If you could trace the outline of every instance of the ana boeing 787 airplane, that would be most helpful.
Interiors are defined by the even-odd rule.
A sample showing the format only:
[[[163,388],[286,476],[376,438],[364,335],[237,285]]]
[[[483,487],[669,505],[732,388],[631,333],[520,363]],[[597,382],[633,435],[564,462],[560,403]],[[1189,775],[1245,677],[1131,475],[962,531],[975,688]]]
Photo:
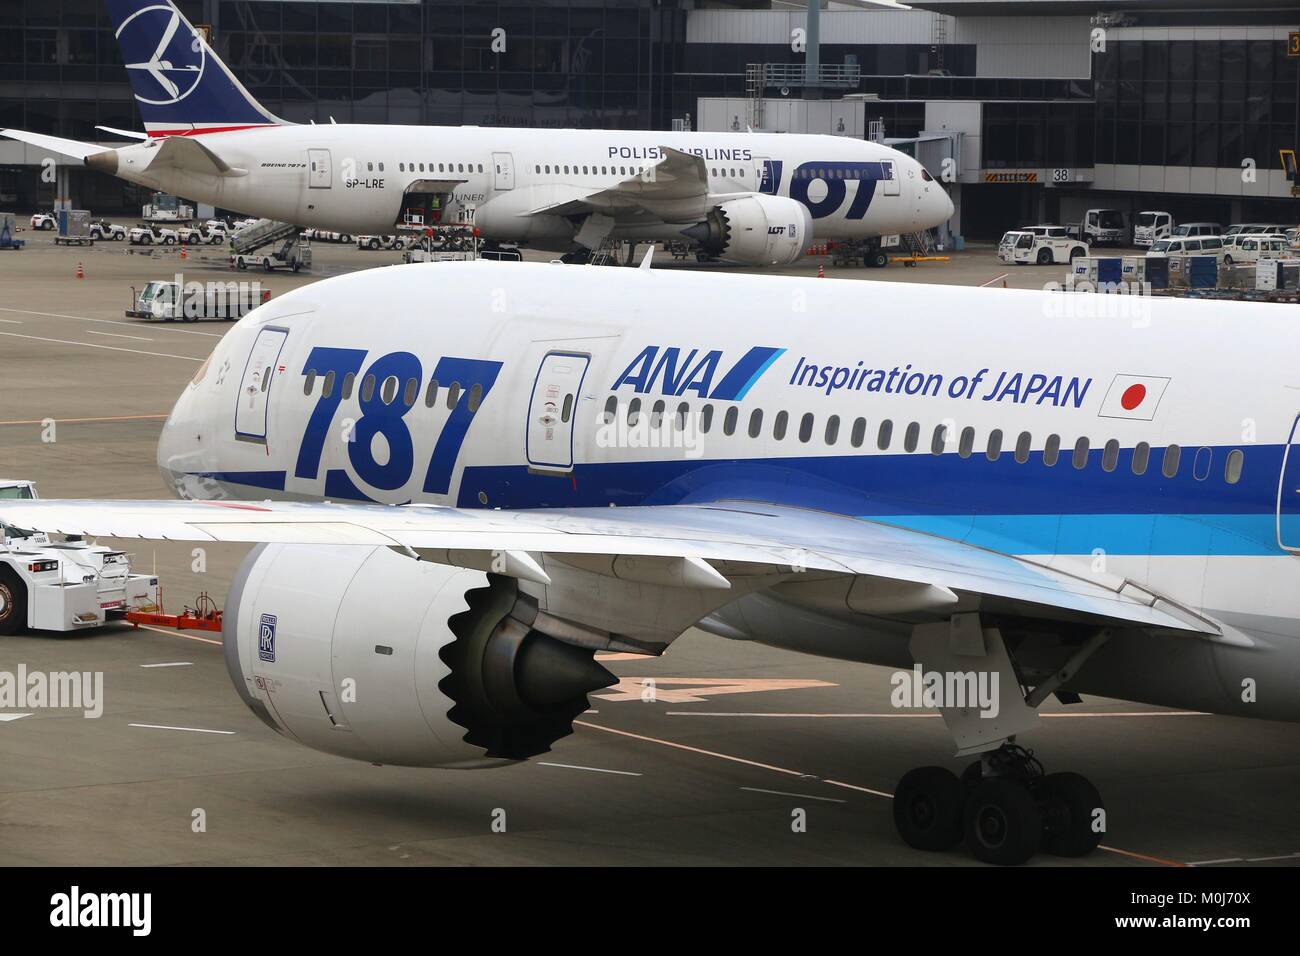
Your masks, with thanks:
[[[296,125],[284,122],[257,102],[169,0],[106,0],[146,133],[111,131],[143,141],[116,149],[8,128],[2,134],[52,152],[83,159],[88,166],[136,183],[251,215],[354,234],[390,232],[407,208],[426,206],[436,196],[444,220],[472,220],[486,239],[558,251],[597,248],[604,240],[663,241],[689,239],[705,251],[736,263],[785,264],[796,260],[814,240],[861,239],[922,231],[948,221],[954,208],[945,191],[915,159],[882,144],[829,135],[350,125]],[[874,241],[866,261],[880,267],[888,258]]]
[[[981,860],[1014,864],[1039,851],[1085,854],[1102,838],[1102,800],[1083,776],[1044,771],[1015,741],[1035,729],[1038,707],[1052,694],[1069,705],[1083,692],[1228,715],[1300,721],[1300,378],[1288,362],[1297,327],[1283,306],[1148,299],[1144,319],[1065,316],[1070,294],[773,277],[725,276],[537,264],[458,263],[402,266],[326,279],[263,304],[229,331],[180,397],[162,431],[157,458],[165,480],[186,502],[0,502],[0,522],[55,533],[257,543],[234,579],[225,611],[225,657],[238,694],[269,727],[310,747],[367,761],[429,767],[484,767],[541,754],[570,732],[591,691],[613,681],[592,655],[603,649],[660,655],[688,628],[835,658],[922,670],[961,755],[978,757],[961,779],[940,766],[913,770],[897,785],[894,820],[910,845],[938,851],[964,839]],[[945,690],[990,687],[987,707],[958,706]],[[715,321],[700,323],[701,307],[717,303]]]

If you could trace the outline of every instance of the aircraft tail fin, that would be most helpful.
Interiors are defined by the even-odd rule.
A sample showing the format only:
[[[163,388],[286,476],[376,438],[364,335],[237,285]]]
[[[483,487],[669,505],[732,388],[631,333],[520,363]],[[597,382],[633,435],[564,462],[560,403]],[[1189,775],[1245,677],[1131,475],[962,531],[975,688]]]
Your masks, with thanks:
[[[286,124],[262,106],[235,77],[209,45],[203,33],[195,29],[170,0],[107,0],[110,18],[145,129],[151,137],[200,134]]]

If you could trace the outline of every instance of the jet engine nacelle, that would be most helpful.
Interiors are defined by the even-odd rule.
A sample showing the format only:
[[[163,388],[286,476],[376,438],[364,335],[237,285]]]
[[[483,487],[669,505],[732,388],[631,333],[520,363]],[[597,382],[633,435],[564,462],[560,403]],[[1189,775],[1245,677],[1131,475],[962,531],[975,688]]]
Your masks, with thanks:
[[[725,202],[713,208],[702,222],[683,231],[684,235],[696,240],[706,252],[734,262],[757,265],[786,265],[797,260],[810,240],[812,231],[811,217],[805,205],[787,197],[758,194]]]
[[[240,697],[271,729],[317,750],[370,762],[423,767],[474,768],[494,766],[545,753],[556,740],[572,732],[572,720],[588,708],[587,693],[616,680],[593,659],[593,651],[564,643],[531,628],[538,609],[510,578],[415,560],[381,547],[259,545],[241,565],[228,599],[224,637],[226,664]]]

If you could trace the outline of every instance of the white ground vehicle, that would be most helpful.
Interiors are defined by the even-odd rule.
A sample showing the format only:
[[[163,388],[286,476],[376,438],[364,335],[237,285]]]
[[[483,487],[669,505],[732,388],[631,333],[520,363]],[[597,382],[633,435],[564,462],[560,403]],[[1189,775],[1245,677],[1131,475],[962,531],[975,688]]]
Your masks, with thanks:
[[[132,307],[125,311],[126,317],[157,321],[237,320],[270,299],[270,292],[261,288],[260,282],[229,282],[186,283],[184,287],[172,280],[153,280],[146,284],[137,296],[132,286]]]
[[[125,227],[119,224],[111,223],[105,220],[97,220],[90,224],[90,234],[93,239],[104,241],[121,241],[127,239],[127,231]]]
[[[1241,263],[1251,264],[1267,258],[1286,258],[1293,254],[1292,244],[1284,234],[1265,234],[1263,235],[1247,235],[1240,237],[1234,245],[1231,252],[1232,260]]]
[[[143,224],[131,228],[128,233],[128,242],[133,245],[151,245],[155,244],[170,245],[175,245],[179,240],[178,234],[175,230],[153,224]]]
[[[356,239],[356,245],[358,249],[378,250],[383,249],[387,250],[408,248],[409,244],[407,240],[401,237],[393,235],[358,235]]]
[[[1142,211],[1134,218],[1133,244],[1138,247],[1150,247],[1157,241],[1170,235],[1174,228],[1174,221],[1172,215],[1165,211]]]
[[[57,218],[51,213],[37,213],[32,216],[30,222],[32,229],[46,231],[53,231],[57,226]]]
[[[1003,262],[1011,264],[1027,264],[1046,265],[1056,263],[1067,263],[1076,258],[1089,255],[1089,246],[1084,242],[1070,237],[1063,226],[1040,226],[1008,231],[999,242],[998,257]]]
[[[1092,244],[1101,244],[1122,245],[1127,239],[1128,235],[1123,213],[1120,209],[1108,208],[1104,209],[1088,209],[1083,220],[1074,231],[1075,236]]]
[[[1145,254],[1149,256],[1216,255],[1220,262],[1231,265],[1234,261],[1240,261],[1232,247],[1224,242],[1223,237],[1206,235],[1198,237],[1169,237],[1158,240]]]
[[[224,231],[219,233],[208,228],[206,224],[201,226],[182,226],[176,230],[179,241],[186,244],[220,244],[225,237]]]
[[[345,244],[351,244],[353,240],[353,236],[351,234],[328,230],[308,228],[302,231],[303,238],[313,241],[335,242]],[[259,220],[252,220],[253,223]]]
[[[158,222],[186,222],[194,219],[195,214],[193,206],[183,202],[176,196],[161,192],[156,192],[152,194],[150,202],[142,206],[142,218],[147,221]]]
[[[49,631],[70,631],[99,625],[132,609],[156,608],[158,599],[157,577],[132,573],[127,553],[77,539],[53,540],[46,534],[0,524],[0,635],[11,635],[25,628]],[[0,479],[0,499],[37,499],[36,489],[30,481]]]
[[[1176,225],[1169,235],[1176,238],[1191,237],[1219,236],[1223,234],[1222,224],[1211,222],[1193,222]]]

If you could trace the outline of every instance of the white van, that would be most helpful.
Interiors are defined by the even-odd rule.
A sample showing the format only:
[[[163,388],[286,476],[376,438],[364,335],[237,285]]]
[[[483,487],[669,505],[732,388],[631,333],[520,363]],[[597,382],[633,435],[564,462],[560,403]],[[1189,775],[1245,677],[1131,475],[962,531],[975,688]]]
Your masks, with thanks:
[[[1214,234],[1198,237],[1172,237],[1161,239],[1155,242],[1146,254],[1150,256],[1215,255],[1220,263],[1229,264],[1234,260],[1229,255],[1222,238]]]
[[[1247,235],[1240,238],[1229,253],[1232,257],[1231,261],[1250,264],[1266,258],[1283,258],[1291,256],[1293,252],[1292,245],[1285,235],[1271,234],[1273,235]]]
[[[1210,222],[1194,222],[1177,225],[1170,233],[1171,238],[1210,236],[1221,236],[1223,231],[1221,224]]]

